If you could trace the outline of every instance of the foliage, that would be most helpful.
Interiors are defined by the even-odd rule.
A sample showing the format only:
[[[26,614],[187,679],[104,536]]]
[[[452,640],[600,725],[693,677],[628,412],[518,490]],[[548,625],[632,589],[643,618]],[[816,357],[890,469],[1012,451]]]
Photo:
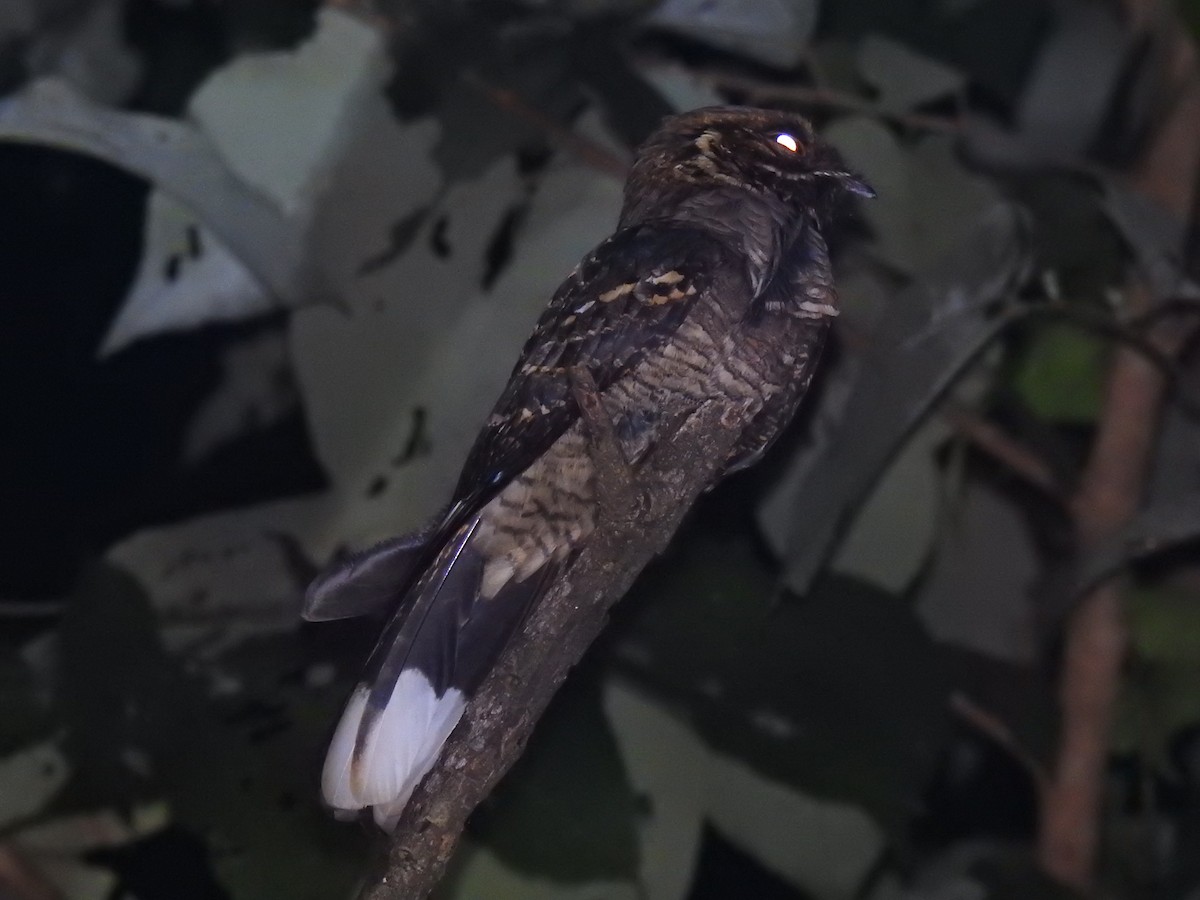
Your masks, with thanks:
[[[541,306],[579,257],[612,229],[630,148],[668,111],[720,101],[801,108],[881,195],[849,212],[831,234],[843,308],[834,343],[798,422],[764,464],[717,489],[617,611],[613,625],[542,722],[527,755],[478,814],[444,897],[707,897],[724,878],[784,896],[902,898],[1057,896],[1028,863],[1035,776],[1056,736],[1053,665],[1064,616],[1083,585],[1126,569],[1133,650],[1111,752],[1144,775],[1139,798],[1166,834],[1153,853],[1116,841],[1106,871],[1136,868],[1179,899],[1200,889],[1186,846],[1199,788],[1200,636],[1195,538],[1200,529],[1195,359],[1179,363],[1147,506],[1118,542],[1068,560],[1064,508],[1102,408],[1112,351],[1142,337],[1123,309],[1126,273],[1142,271],[1165,303],[1200,297],[1185,267],[1185,226],[1133,194],[1115,175],[1163,115],[1160,61],[1105,4],[972,0],[727,2],[379,3],[370,15],[342,3],[10,0],[0,12],[0,160],[43,173],[0,252],[42,266],[26,284],[15,263],[0,290],[59,305],[5,322],[6,359],[51,361],[12,419],[28,454],[7,466],[6,534],[66,534],[59,547],[17,545],[0,576],[0,679],[0,840],[73,898],[107,897],[184,846],[198,871],[196,896],[264,899],[349,896],[366,865],[366,840],[319,809],[315,786],[322,746],[372,637],[369,621],[300,627],[294,614],[305,582],[337,553],[420,525],[445,501],[465,452]],[[82,154],[137,176],[121,188],[144,213],[111,225],[136,255],[19,242],[61,228],[63,183],[96,205],[100,169],[79,168]],[[151,448],[118,416],[79,411],[62,399],[104,380],[175,416]],[[113,484],[44,513],[24,466],[43,453]],[[99,286],[100,257],[116,271],[111,299]],[[129,456],[111,477],[99,448]],[[1109,831],[1129,826],[1114,798]],[[9,392],[28,374],[5,371]]]

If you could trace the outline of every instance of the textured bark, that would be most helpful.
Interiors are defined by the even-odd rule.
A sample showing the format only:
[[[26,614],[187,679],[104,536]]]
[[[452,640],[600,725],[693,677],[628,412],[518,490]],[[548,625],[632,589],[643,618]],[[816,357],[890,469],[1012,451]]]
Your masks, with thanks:
[[[605,625],[609,608],[626,593],[647,562],[663,551],[694,501],[717,477],[741,431],[724,425],[723,421],[742,423],[738,410],[716,400],[675,422],[659,445],[636,470],[629,469],[594,393],[583,383],[581,408],[591,436],[600,511],[598,526],[579,559],[536,608],[467,707],[462,723],[450,738],[437,764],[417,789],[396,828],[388,848],[360,894],[360,900],[408,900],[427,896],[442,876],[470,814],[521,755],[535,725],[564,679]]]

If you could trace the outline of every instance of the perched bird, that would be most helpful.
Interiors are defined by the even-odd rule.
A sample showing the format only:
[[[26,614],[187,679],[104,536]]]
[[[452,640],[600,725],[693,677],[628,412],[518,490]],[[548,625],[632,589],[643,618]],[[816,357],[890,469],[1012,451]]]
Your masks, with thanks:
[[[751,464],[762,456],[794,412],[810,381],[826,331],[837,310],[823,228],[845,194],[874,195],[797,114],[721,106],[667,118],[639,150],[628,178],[618,228],[567,277],[540,318],[507,384],[469,454],[448,512],[427,532],[386,541],[316,579],[305,598],[305,618],[322,620],[393,609],[332,739],[321,781],[326,802],[343,816],[370,809],[381,828],[392,829],[416,784],[429,771],[471,697],[532,605],[571,565],[595,528],[598,496],[587,436],[573,389],[572,372],[587,370],[627,458],[634,465],[653,448],[660,425],[712,398],[723,398],[742,411],[742,434],[724,474]]]

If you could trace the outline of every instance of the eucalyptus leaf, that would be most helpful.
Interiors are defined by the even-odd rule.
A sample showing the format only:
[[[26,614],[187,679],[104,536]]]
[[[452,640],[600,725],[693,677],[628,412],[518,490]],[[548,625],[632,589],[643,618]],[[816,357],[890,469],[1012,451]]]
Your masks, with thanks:
[[[857,64],[863,78],[877,90],[880,107],[894,113],[902,113],[924,104],[960,93],[965,87],[965,76],[953,68],[916,52],[905,45],[879,35],[869,35],[860,44],[857,55]]]
[[[280,328],[274,327],[230,341],[222,351],[220,384],[199,408],[187,429],[182,455],[185,462],[195,462],[215,448],[246,432],[264,429],[298,409],[299,400],[286,352],[286,337]]]
[[[30,817],[41,811],[62,788],[70,776],[70,768],[68,761],[55,741],[44,741],[0,758],[0,829]]]
[[[1073,576],[1071,595],[1077,596],[1101,580],[1134,561],[1147,558],[1200,538],[1200,489],[1193,489],[1160,497],[1138,513],[1113,537],[1103,541],[1091,550],[1077,563]]]
[[[894,298],[875,329],[872,346],[865,352],[839,428],[817,462],[801,454],[759,509],[759,522],[772,549],[784,562],[788,585],[804,592],[822,565],[848,511],[860,503],[896,449],[968,363],[1008,322],[993,310],[1026,276],[1029,263],[1025,220],[1019,208],[998,205],[989,212],[936,269]]]
[[[269,291],[196,213],[162,190],[153,189],[148,197],[143,234],[143,251],[132,287],[104,338],[99,351],[101,356],[113,354],[141,338],[173,331],[187,330],[210,322],[233,321],[269,313],[276,305]]]
[[[1020,506],[985,483],[970,479],[948,513],[928,574],[916,590],[916,610],[934,638],[1012,663],[1033,664],[1037,648],[1033,591],[1040,569],[1040,562]]]
[[[893,593],[903,593],[927,561],[937,532],[940,501],[940,473],[935,454],[949,434],[949,428],[943,422],[932,420],[921,425],[889,465],[869,497],[857,512],[830,563],[831,570],[855,577]]]
[[[662,29],[676,32],[763,63],[789,69],[803,58],[807,43],[816,26],[819,9],[818,0],[773,0],[769,3],[753,3],[746,0],[661,0],[648,18],[648,23]]]
[[[863,806],[889,828],[899,827],[906,809],[932,770],[937,737],[945,727],[944,710],[949,691],[935,664],[932,644],[913,614],[892,596],[843,576],[829,576],[804,602],[787,602],[767,608],[768,591],[749,586],[770,578],[760,563],[756,577],[741,553],[719,556],[703,543],[671,563],[677,572],[651,584],[656,599],[641,604],[622,627],[618,652],[619,668],[656,696],[687,708],[689,722],[713,749],[740,760],[764,776],[815,796]],[[714,575],[717,566],[728,574]]]
[[[929,135],[906,147],[883,123],[862,117],[849,117],[835,121],[823,131],[823,136],[838,147],[854,170],[862,172],[879,195],[860,209],[877,238],[871,250],[891,265],[909,274],[928,270],[962,241],[963,236],[999,199],[992,184],[966,170],[958,157],[954,140],[946,135]]]
[[[155,183],[198,216],[274,295],[292,303],[312,297],[320,281],[306,261],[303,226],[285,216],[273,202],[232,172],[210,140],[195,126],[154,116],[115,111],[91,103],[63,81],[42,78],[15,95],[0,99],[0,140],[42,145],[90,155]]]
[[[1103,209],[1132,251],[1144,277],[1151,286],[1157,299],[1175,298],[1200,299],[1200,285],[1186,277],[1184,253],[1187,226],[1184,222],[1142,192],[1132,190],[1110,178],[1103,181]]]
[[[44,8],[54,4],[38,3],[43,9],[43,28],[32,32],[30,45],[26,51],[26,66],[38,76],[53,75],[65,79],[93,100],[104,104],[117,105],[127,102],[143,76],[143,62],[127,42],[125,28],[126,4],[121,0],[98,0],[76,8],[82,15],[45,14]]]
[[[60,699],[69,727],[63,745],[76,770],[72,785],[77,803],[127,803],[131,797],[165,794],[178,821],[210,837],[217,873],[235,900],[320,899],[348,891],[361,864],[355,842],[325,816],[314,801],[320,754],[327,730],[347,685],[339,682],[318,690],[284,680],[281,674],[295,666],[299,648],[292,638],[262,641],[241,651],[241,660],[272,673],[268,679],[243,676],[244,692],[210,699],[199,681],[164,651],[147,599],[128,577],[112,570],[96,570],[81,586],[62,625],[63,663]],[[223,660],[225,665],[238,669],[238,654]]]
[[[1032,68],[1026,74],[1013,128],[1005,127],[975,116],[965,134],[973,157],[995,165],[1029,167],[1072,164],[1087,153],[1105,122],[1122,81],[1134,38],[1113,9],[1083,0],[1066,0],[1054,5],[1055,22],[1049,36],[1041,45]]]
[[[806,796],[787,784],[768,778],[738,759],[714,751],[675,712],[621,681],[615,681],[606,688],[605,704],[633,782],[645,799],[646,813],[641,823],[642,847],[641,883],[648,897],[665,900],[687,896],[706,825],[716,829],[733,844],[792,885],[821,897],[854,896],[883,852],[885,836],[868,815],[852,805]]]

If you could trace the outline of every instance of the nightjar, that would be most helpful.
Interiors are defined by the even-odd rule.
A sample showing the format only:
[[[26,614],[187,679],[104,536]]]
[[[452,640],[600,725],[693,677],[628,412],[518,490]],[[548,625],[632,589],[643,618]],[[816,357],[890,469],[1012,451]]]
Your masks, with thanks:
[[[740,442],[722,470],[725,474],[756,462],[778,436],[807,389],[837,304],[823,229],[845,195],[874,196],[802,117],[786,112],[729,107],[700,109],[669,118],[640,148],[628,178],[617,229],[568,276],[548,304],[469,456],[448,510],[429,531],[386,541],[319,577],[306,595],[304,616],[316,621],[384,611],[390,616],[332,739],[321,782],[325,799],[339,814],[354,816],[369,808],[380,826],[391,829],[416,785],[433,764],[471,697],[532,605],[570,566],[596,527],[596,486],[586,433],[572,390],[572,371],[588,370],[628,460],[637,462],[653,448],[660,424],[710,398],[725,397],[744,411]]]

